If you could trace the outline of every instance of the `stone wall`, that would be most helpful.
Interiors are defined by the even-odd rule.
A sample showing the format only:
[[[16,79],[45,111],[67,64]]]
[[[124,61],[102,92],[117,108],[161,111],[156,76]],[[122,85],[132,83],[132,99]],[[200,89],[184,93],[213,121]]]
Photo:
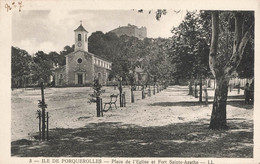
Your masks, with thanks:
[[[95,72],[95,77],[98,78],[99,78],[101,84],[104,85],[107,83],[109,72],[110,71],[102,67],[96,65],[94,66]]]

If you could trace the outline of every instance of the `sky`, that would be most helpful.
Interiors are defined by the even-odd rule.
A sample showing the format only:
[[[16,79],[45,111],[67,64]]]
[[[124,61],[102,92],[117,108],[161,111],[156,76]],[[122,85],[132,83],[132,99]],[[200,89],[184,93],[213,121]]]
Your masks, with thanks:
[[[185,11],[178,12],[178,14],[171,10],[158,21],[155,18],[155,14],[156,10],[152,10],[150,15],[147,10],[142,13],[137,12],[137,10],[61,10],[28,10],[26,11],[13,13],[12,18],[12,46],[18,47],[25,50],[31,55],[40,50],[46,53],[53,51],[59,52],[62,51],[65,46],[74,44],[74,30],[79,26],[81,21],[85,29],[89,32],[88,36],[97,31],[101,31],[104,33],[108,32],[120,26],[126,26],[129,24],[135,25],[139,27],[145,26],[147,29],[147,37],[152,38],[162,37],[165,38],[172,36],[171,31],[172,28],[178,26],[185,16]]]

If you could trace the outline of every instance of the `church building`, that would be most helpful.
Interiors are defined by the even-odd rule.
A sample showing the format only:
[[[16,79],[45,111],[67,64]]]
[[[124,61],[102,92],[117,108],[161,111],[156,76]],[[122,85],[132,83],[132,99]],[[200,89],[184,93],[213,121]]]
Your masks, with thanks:
[[[88,33],[86,29],[80,23],[80,25],[75,31],[74,29],[75,37],[75,48],[74,52],[71,53],[66,55],[66,65],[59,67],[55,69],[55,86],[83,86],[93,82],[94,79],[97,78],[100,80],[101,84],[105,85],[108,80],[108,76],[111,69],[111,67],[112,63],[109,61],[92,53],[88,52]]]

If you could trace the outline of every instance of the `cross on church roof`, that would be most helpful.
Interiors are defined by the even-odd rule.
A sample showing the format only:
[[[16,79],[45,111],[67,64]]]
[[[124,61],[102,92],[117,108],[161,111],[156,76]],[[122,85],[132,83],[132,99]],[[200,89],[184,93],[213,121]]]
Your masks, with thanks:
[[[80,26],[75,30],[73,31],[83,31],[88,32],[82,25],[82,20],[80,20]]]

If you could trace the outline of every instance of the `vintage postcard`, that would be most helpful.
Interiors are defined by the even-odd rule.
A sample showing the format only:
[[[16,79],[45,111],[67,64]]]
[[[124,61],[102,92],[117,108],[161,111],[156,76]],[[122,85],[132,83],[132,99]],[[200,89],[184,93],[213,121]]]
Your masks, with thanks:
[[[59,0],[47,1],[9,0],[0,2],[1,44],[1,139],[0,143],[1,149],[0,163],[21,164],[52,164],[56,163],[69,164],[214,164],[260,164],[259,125],[259,78],[259,20],[260,2],[256,0],[224,1],[181,1],[177,0],[169,1],[111,1],[85,1]]]

